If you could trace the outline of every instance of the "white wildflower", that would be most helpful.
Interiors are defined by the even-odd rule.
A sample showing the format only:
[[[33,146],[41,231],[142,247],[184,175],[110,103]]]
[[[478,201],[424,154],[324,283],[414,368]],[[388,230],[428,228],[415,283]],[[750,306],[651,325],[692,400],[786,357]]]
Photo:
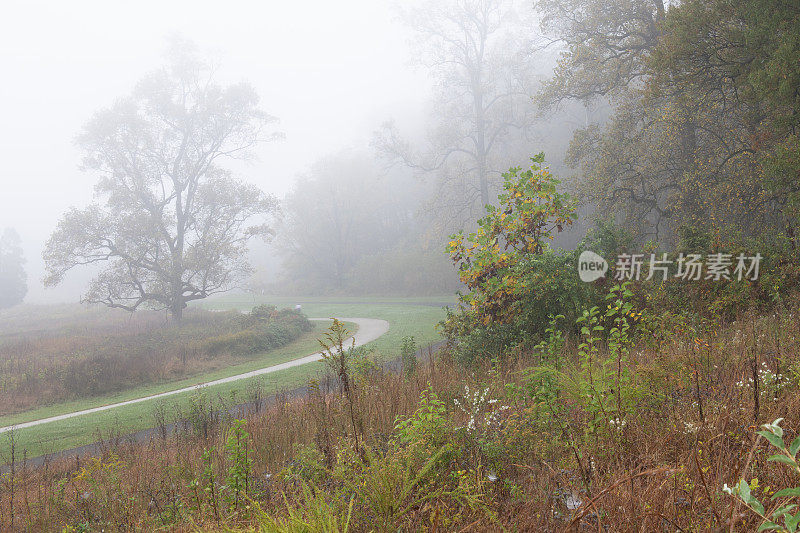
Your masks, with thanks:
[[[693,423],[684,421],[685,431],[685,433],[690,434],[695,434],[699,431],[700,427],[697,425]]]

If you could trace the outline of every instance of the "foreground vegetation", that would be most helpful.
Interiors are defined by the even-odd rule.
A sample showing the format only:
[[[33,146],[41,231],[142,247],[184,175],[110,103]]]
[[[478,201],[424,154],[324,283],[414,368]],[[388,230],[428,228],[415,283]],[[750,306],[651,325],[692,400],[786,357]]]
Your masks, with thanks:
[[[21,462],[4,474],[2,503],[8,527],[75,531],[151,529],[296,531],[507,530],[714,531],[797,530],[798,484],[800,345],[795,319],[800,306],[790,255],[777,254],[763,265],[761,280],[708,280],[576,282],[572,253],[551,251],[547,243],[554,231],[571,223],[574,207],[537,155],[530,170],[510,169],[498,209],[489,206],[475,233],[454,235],[448,247],[467,290],[442,323],[449,346],[430,359],[417,362],[413,338],[385,338],[402,357],[402,368],[392,372],[371,361],[369,350],[348,348],[343,324],[336,320],[325,335],[327,379],[309,381],[305,397],[293,399],[280,395],[265,407],[259,401],[249,413],[223,409],[205,394],[194,395],[168,416],[156,410],[149,444],[110,439],[97,458],[48,462],[34,469]],[[590,242],[616,253],[627,248],[623,229],[602,226]],[[406,306],[395,315],[425,316],[423,307]],[[703,243],[702,232],[685,232],[686,245]],[[773,280],[784,280],[781,292],[770,285]]]
[[[588,526],[593,529],[662,531],[753,530],[775,509],[796,500],[798,481],[798,470],[785,450],[783,463],[775,461],[776,427],[781,428],[786,447],[796,448],[799,429],[797,304],[766,316],[744,315],[722,328],[702,331],[670,327],[657,334],[641,334],[636,342],[594,329],[620,319],[615,309],[628,310],[628,296],[620,288],[602,310],[588,311],[581,336],[565,340],[555,329],[538,348],[495,361],[482,361],[466,373],[446,350],[415,365],[408,361],[403,372],[388,372],[368,364],[359,353],[333,351],[332,369],[344,362],[349,388],[342,379],[312,383],[307,396],[296,400],[282,398],[244,419],[208,415],[207,398],[195,397],[192,415],[176,435],[155,435],[148,444],[109,443],[99,458],[54,462],[35,469],[20,464],[2,477],[2,526],[16,529],[85,531],[116,530],[260,528],[264,531],[395,531],[399,529],[558,530]],[[786,419],[760,437],[754,430],[778,418]],[[634,332],[636,320],[618,321],[619,332]],[[748,504],[723,490],[746,492]]]
[[[92,443],[99,440],[117,437],[155,426],[166,418],[172,421],[191,410],[193,399],[191,392],[171,396],[165,400],[144,402],[15,431],[17,457],[34,457]],[[426,345],[440,338],[433,327],[445,314],[437,305],[416,305],[422,302],[416,298],[413,302],[378,299],[361,299],[357,302],[338,304],[315,298],[256,298],[248,296],[213,300],[208,305],[216,311],[251,308],[269,302],[282,306],[292,306],[298,301],[303,303],[303,312],[312,316],[366,316],[387,320],[390,325],[389,332],[366,346],[375,360],[385,361],[399,357],[403,338],[413,336],[419,345]],[[313,322],[314,329],[286,346],[245,358],[244,362],[180,380],[144,385],[110,394],[53,404],[0,418],[0,426],[7,426],[164,392],[242,373],[298,358],[319,351],[318,339],[327,325],[323,322]],[[206,388],[206,400],[217,410],[304,385],[312,377],[317,376],[323,367],[321,363],[312,363],[261,376]],[[8,439],[0,438],[0,463],[7,463],[11,457]],[[43,311],[37,310],[25,320],[34,330]],[[104,324],[101,313],[92,323]],[[356,325],[347,323],[349,330],[354,331]]]
[[[0,482],[0,524],[9,529],[85,531],[174,529],[212,531],[468,531],[797,531],[800,523],[800,408],[798,214],[799,9],[781,2],[544,0],[536,3],[545,34],[564,45],[554,75],[539,91],[540,112],[569,100],[585,105],[583,126],[574,132],[566,162],[579,167],[572,188],[581,204],[552,175],[543,154],[495,179],[495,161],[518,161],[518,151],[530,149],[525,95],[502,86],[506,61],[488,69],[489,30],[514,17],[495,2],[416,11],[417,28],[434,51],[438,83],[448,104],[423,158],[389,126],[374,144],[393,162],[440,175],[429,218],[417,227],[399,201],[390,211],[376,201],[357,214],[352,197],[329,188],[361,163],[356,161],[321,167],[289,197],[289,265],[298,282],[325,293],[356,287],[367,293],[389,283],[398,289],[451,286],[437,261],[426,262],[428,238],[454,227],[447,249],[465,289],[441,325],[448,347],[420,363],[414,349],[431,337],[431,309],[376,304],[369,316],[389,319],[394,329],[370,350],[347,348],[345,325],[336,319],[324,337],[325,362],[273,376],[268,388],[256,380],[181,397],[175,403],[125,410],[46,430],[60,444],[89,438],[86,428],[155,427],[148,442],[130,442],[112,430],[96,457],[48,461],[34,468],[26,460],[32,433],[9,433],[5,448],[11,461]],[[141,268],[107,272],[90,286],[89,299],[135,309],[150,299],[180,319],[186,302],[214,293],[230,274],[244,274],[244,235],[267,233],[265,226],[240,227],[225,237],[195,261],[164,269],[161,254]],[[44,253],[52,283],[86,260],[107,260],[105,230],[123,230],[150,216],[149,196],[143,194],[145,214],[115,213],[122,194],[113,193],[100,219],[94,208],[68,212]],[[178,236],[166,235],[166,246],[181,258],[184,232],[202,219],[215,228],[219,204],[268,213],[275,207],[262,194],[213,173],[200,189],[209,209],[177,220]],[[579,207],[607,214],[574,250],[555,250],[550,241],[576,221]],[[576,274],[578,257],[591,250],[611,272],[584,284]],[[104,192],[117,191],[137,174],[96,159],[91,168],[109,172]],[[104,128],[88,127],[88,154],[120,148]],[[204,351],[250,349],[239,331],[224,331]],[[329,213],[349,213],[357,233],[337,241]],[[153,270],[170,293],[154,295],[138,281],[142,270]],[[339,307],[317,301],[326,316],[364,316],[355,302]],[[210,288],[179,284],[182,270],[211,273]],[[306,382],[305,396],[262,402],[265,395]],[[262,119],[252,94],[245,102],[243,127]],[[152,96],[143,85],[133,96],[146,118]],[[366,167],[350,188],[363,189],[374,171]],[[401,355],[402,369],[380,366],[388,354]],[[509,32],[496,42],[501,49],[524,41]],[[519,83],[533,70],[507,62]],[[245,386],[252,410],[235,409]],[[523,136],[499,150],[512,126]],[[634,270],[618,269],[635,256],[642,261]],[[685,269],[689,257],[700,267],[695,277]],[[473,225],[472,212],[485,205],[485,215]],[[164,189],[165,205],[182,198]],[[162,250],[160,234],[145,250]],[[240,191],[217,199],[213,190]],[[395,186],[378,195],[396,199]],[[40,371],[29,364],[22,376]],[[152,371],[165,372],[163,360]]]

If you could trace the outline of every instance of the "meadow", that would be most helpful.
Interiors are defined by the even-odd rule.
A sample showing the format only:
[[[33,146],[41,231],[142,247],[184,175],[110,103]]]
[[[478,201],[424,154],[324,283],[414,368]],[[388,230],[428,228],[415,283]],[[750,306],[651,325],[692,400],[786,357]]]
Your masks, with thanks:
[[[768,460],[795,439],[800,429],[797,354],[800,345],[795,306],[763,316],[746,314],[713,330],[689,331],[682,324],[666,323],[622,345],[594,332],[564,337],[554,331],[537,349],[480,361],[468,368],[456,362],[447,348],[393,373],[370,363],[359,353],[348,360],[351,395],[333,381],[315,381],[303,398],[281,398],[241,420],[233,416],[209,416],[208,397],[196,396],[185,412],[188,421],[174,434],[154,434],[148,443],[110,442],[98,457],[55,461],[35,469],[19,464],[13,474],[4,474],[0,504],[4,526],[18,529],[80,531],[182,530],[189,531],[394,531],[415,529],[489,531],[753,531],[763,522],[752,499],[764,501],[765,515],[793,497],[778,490],[797,486],[797,462]],[[770,429],[768,438],[757,434],[762,422],[780,419],[781,440]],[[724,492],[745,478],[749,501]],[[587,361],[587,345],[595,347],[592,363]]]
[[[25,454],[29,457],[58,452],[104,439],[125,435],[156,426],[160,418],[156,415],[161,412],[183,413],[192,406],[192,393],[181,393],[165,399],[145,402],[15,431],[17,455]],[[312,354],[320,349],[318,339],[327,326],[322,322],[311,322],[312,329],[287,345],[270,351],[249,355],[233,364],[180,379],[150,383],[107,394],[50,404],[14,414],[0,417],[0,427],[41,419],[164,392],[239,374]],[[360,303],[316,303],[318,298],[305,298],[302,312],[311,317],[360,316],[385,319],[390,323],[390,331],[366,347],[376,361],[385,361],[399,357],[402,338],[413,336],[420,347],[440,339],[434,325],[445,316],[438,304],[438,299],[424,300],[434,305],[419,305],[419,300],[409,304],[391,300],[373,299],[385,303],[373,304],[363,298]],[[301,386],[323,369],[322,363],[312,363],[304,366],[282,370],[263,376],[206,388],[205,396],[217,410],[252,400],[255,396],[264,397]],[[296,298],[254,298],[249,296],[209,301],[207,306],[215,310],[212,315],[236,309],[249,309],[265,303],[294,307]],[[9,436],[0,435],[0,462],[7,463],[10,458]],[[354,324],[345,323],[351,330],[355,330]]]
[[[74,305],[61,308],[26,308],[0,315],[0,416],[12,415],[38,407],[121,392],[138,386],[175,381],[244,363],[254,355],[282,347],[315,329],[305,316],[293,311],[262,308],[247,314],[231,311],[219,313],[193,308],[179,324],[170,323],[163,313],[151,312],[131,313]]]

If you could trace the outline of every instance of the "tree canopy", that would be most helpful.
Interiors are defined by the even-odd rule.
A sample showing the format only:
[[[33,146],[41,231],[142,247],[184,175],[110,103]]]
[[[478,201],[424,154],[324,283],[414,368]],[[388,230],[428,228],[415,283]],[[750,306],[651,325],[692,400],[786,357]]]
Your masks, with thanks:
[[[266,218],[276,209],[276,201],[255,186],[236,178],[220,164],[226,158],[244,158],[257,142],[274,137],[265,135],[264,128],[276,120],[259,109],[257,93],[246,82],[223,87],[214,81],[211,67],[199,60],[187,45],[179,45],[171,52],[169,64],[141,80],[131,95],[98,112],[85,127],[77,142],[85,153],[84,168],[100,176],[95,189],[95,201],[86,208],[69,210],[62,218],[43,251],[47,270],[46,284],[57,285],[68,271],[80,265],[99,264],[103,267],[82,299],[132,311],[142,306],[167,310],[178,320],[188,302],[230,289],[250,271],[246,256],[248,239],[271,234]]]
[[[411,143],[404,139],[393,122],[388,122],[378,131],[375,143],[382,155],[392,162],[400,162],[421,174],[436,176],[437,190],[430,206],[437,216],[435,220],[451,231],[453,220],[462,225],[473,220],[494,197],[501,187],[501,175],[511,151],[527,155],[527,147],[517,149],[516,142],[524,143],[524,135],[533,123],[535,110],[530,101],[535,76],[529,39],[523,19],[526,8],[511,0],[449,0],[445,2],[435,0],[404,10],[403,18],[418,36],[418,46],[414,53],[415,62],[427,69],[436,81],[437,92],[428,134],[424,142]]]
[[[575,135],[567,159],[579,168],[582,197],[605,212],[619,214],[641,242],[648,239],[674,244],[683,226],[707,227],[720,234],[733,232],[754,235],[777,229],[793,236],[798,222],[797,199],[798,170],[797,111],[800,88],[800,43],[800,9],[794,4],[770,0],[753,2],[688,0],[675,4],[637,0],[606,2],[574,2],[570,0],[541,0],[543,29],[563,45],[563,55],[554,76],[540,94],[540,102],[550,106],[566,99],[609,99],[614,110],[609,120],[586,127]]]

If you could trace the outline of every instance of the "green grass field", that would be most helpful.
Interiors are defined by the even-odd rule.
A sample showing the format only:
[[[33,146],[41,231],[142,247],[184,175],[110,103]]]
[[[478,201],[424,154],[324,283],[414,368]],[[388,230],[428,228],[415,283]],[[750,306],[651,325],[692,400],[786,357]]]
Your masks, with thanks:
[[[401,339],[406,336],[414,336],[417,344],[420,348],[440,338],[435,330],[435,324],[445,317],[442,305],[455,303],[455,296],[410,297],[406,298],[362,297],[290,297],[258,296],[242,294],[215,298],[203,302],[202,306],[208,309],[249,309],[259,304],[266,303],[282,307],[292,307],[296,304],[300,304],[304,313],[310,317],[354,317],[377,318],[387,320],[390,324],[389,332],[368,346],[374,348],[379,358],[390,358],[399,354],[399,347]]]
[[[446,298],[393,299],[387,298],[349,298],[334,304],[334,298],[279,298],[238,295],[205,301],[202,306],[211,309],[249,309],[264,302],[282,307],[300,303],[308,317],[355,317],[380,318],[390,322],[390,329],[385,335],[369,344],[375,358],[382,361],[397,357],[402,337],[413,336],[421,348],[439,339],[434,325],[445,316],[438,303],[447,302]],[[160,403],[170,412],[185,411],[192,401],[193,393],[183,393],[159,400],[148,401],[15,431],[17,453],[25,452],[31,457],[75,447],[93,442],[112,433],[128,434],[155,425],[154,412]],[[325,328],[324,323],[318,323],[315,330],[283,348],[255,357],[245,363],[179,381],[134,388],[117,394],[48,406],[0,419],[0,427],[113,403],[197,384],[302,357],[318,350],[318,339]],[[247,391],[253,389],[256,379],[265,395],[301,385],[324,369],[322,363],[313,363],[278,372],[205,389],[207,397],[217,400],[219,406],[236,404],[248,400]],[[4,433],[0,437],[0,462],[8,461],[9,435]]]

